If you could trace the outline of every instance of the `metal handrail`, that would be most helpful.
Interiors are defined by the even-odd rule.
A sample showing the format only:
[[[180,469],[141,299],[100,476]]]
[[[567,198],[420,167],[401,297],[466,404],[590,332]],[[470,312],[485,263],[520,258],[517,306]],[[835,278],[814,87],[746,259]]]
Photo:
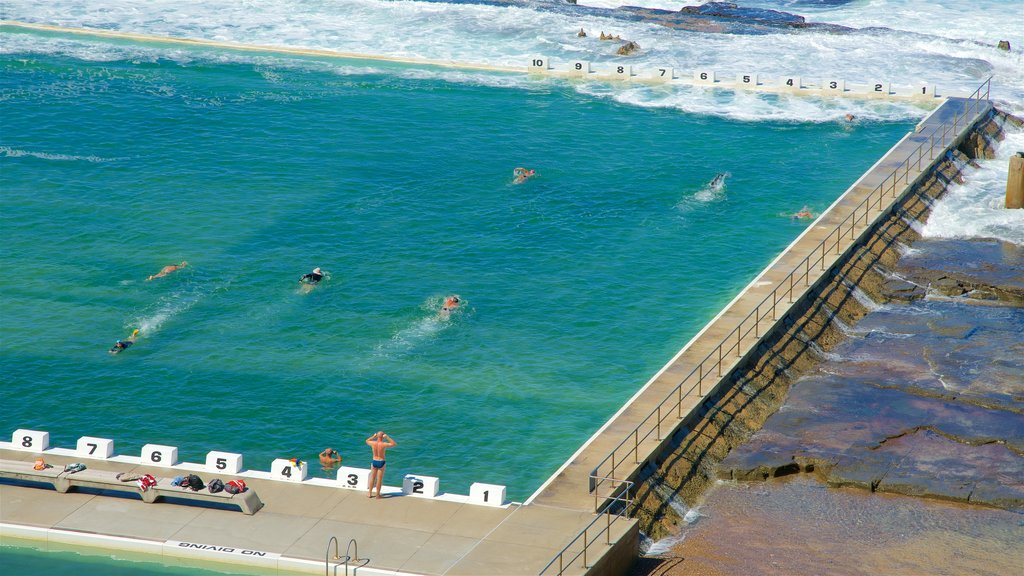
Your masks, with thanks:
[[[358,552],[358,543],[354,538],[349,541],[346,549],[345,564],[345,575],[349,576],[349,561],[361,562],[357,566],[353,567],[353,576],[354,576],[360,567],[365,567],[371,559],[367,558],[360,559]],[[354,548],[355,555],[353,558],[349,553]]]
[[[346,566],[346,575],[347,573],[347,563],[351,558],[347,555],[343,557],[339,555],[339,543],[336,537],[332,536],[328,541],[327,548],[325,555],[325,576],[330,576],[330,572],[331,560],[334,560],[335,566],[335,573],[337,573],[336,567],[344,562]],[[331,557],[330,552],[332,542],[334,546],[334,556]]]
[[[703,384],[706,377],[714,373],[721,378],[725,361],[735,352],[737,358],[742,356],[742,342],[752,334],[759,339],[762,335],[761,322],[770,316],[773,323],[777,320],[776,307],[785,299],[792,304],[796,285],[802,282],[805,287],[810,286],[812,267],[824,273],[827,256],[834,248],[836,255],[840,254],[843,240],[848,236],[850,242],[854,241],[857,226],[868,227],[873,203],[877,203],[875,210],[881,210],[883,198],[889,195],[897,197],[897,187],[901,181],[911,184],[911,169],[916,169],[915,179],[923,172],[922,163],[927,159],[926,167],[934,162],[936,146],[943,151],[947,146],[947,134],[951,143],[967,125],[966,121],[973,104],[973,116],[977,116],[981,109],[981,94],[983,89],[986,104],[990,96],[991,80],[991,76],[966,99],[968,103],[963,112],[938,127],[868,194],[866,198],[780,282],[778,286],[724,338],[720,344],[700,362],[669,393],[594,469],[590,477],[590,492],[595,492],[605,481],[622,482],[626,480],[614,478],[621,462],[618,455],[620,449],[632,440],[633,446],[623,457],[633,456],[634,465],[639,465],[639,446],[654,434],[659,442],[663,440],[662,424],[674,410],[676,420],[681,420],[683,400],[696,389],[698,398],[704,398]],[[611,460],[611,470],[603,477],[599,471]],[[684,387],[696,374],[696,381],[683,393]],[[745,326],[751,318],[755,319],[752,326]],[[941,126],[942,130],[936,143],[936,134]],[[641,428],[650,427],[641,435]]]
[[[567,567],[571,567],[582,556],[584,570],[589,568],[587,555],[588,549],[604,535],[606,545],[611,546],[611,527],[620,519],[629,515],[630,509],[633,502],[629,495],[634,485],[632,481],[624,480],[620,486],[614,486],[608,498],[608,503],[603,512],[596,515],[592,521],[552,558],[549,562],[538,574],[544,576],[547,572],[557,562],[559,567],[556,576],[562,575]],[[582,537],[583,544],[582,549],[566,561],[565,557],[571,547],[579,542]],[[606,524],[591,539],[590,531],[603,517]],[[618,503],[623,504],[613,513],[612,507]],[[621,487],[625,489],[617,494],[614,492]]]

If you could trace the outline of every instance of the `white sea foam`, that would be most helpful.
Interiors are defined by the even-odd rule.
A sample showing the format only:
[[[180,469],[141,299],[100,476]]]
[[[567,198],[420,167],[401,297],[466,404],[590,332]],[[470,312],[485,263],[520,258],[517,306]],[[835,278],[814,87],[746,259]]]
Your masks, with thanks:
[[[742,35],[683,32],[652,24],[590,15],[565,14],[515,7],[376,0],[351,0],[343,3],[273,0],[258,3],[227,0],[151,0],[144,9],[130,0],[58,0],[42,3],[32,0],[3,0],[0,5],[6,18],[42,23],[215,40],[521,67],[534,55],[545,54],[557,63],[583,58],[600,65],[624,61],[613,53],[616,45],[592,37],[603,30],[638,42],[643,49],[628,61],[637,69],[673,66],[685,75],[697,68],[714,70],[723,78],[754,71],[768,77],[796,74],[815,82],[826,76],[864,83],[885,79],[898,86],[927,81],[938,85],[940,93],[970,92],[984,79],[994,74],[993,94],[1015,106],[1024,106],[1024,71],[1019,48],[1009,53],[995,49],[995,40],[1007,38],[1018,48],[1024,41],[1007,6],[988,0],[968,10],[947,0],[935,4],[921,0],[872,0],[825,8],[798,4],[787,9],[807,14],[811,19],[857,26],[886,26],[900,30],[871,29],[845,34],[811,31]],[[579,91],[633,105],[663,107],[746,120],[835,121],[849,112],[865,120],[903,120],[922,116],[925,111],[910,104],[846,99],[811,99],[683,88],[661,89],[614,84],[577,83]],[[495,75],[431,71],[451,81],[477,82]],[[67,49],[68,40],[36,39],[38,51]],[[20,41],[21,34],[7,34],[1,50],[10,53]],[[171,58],[195,58],[186,49],[160,48]],[[89,57],[95,60],[125,48],[110,45]],[[758,2],[761,6],[786,9],[785,2]],[[516,76],[507,83],[524,86],[532,81]],[[574,37],[580,26],[592,34],[588,39]]]
[[[115,162],[125,158],[107,158],[89,155],[85,156],[21,150],[5,146],[0,146],[0,155],[7,157],[33,157],[46,160],[59,161],[82,161],[94,163]]]
[[[151,336],[159,331],[167,321],[189,310],[205,296],[208,292],[191,283],[186,287],[159,298],[156,303],[149,307],[138,316],[132,319],[126,327],[139,329],[141,337]]]
[[[978,160],[979,168],[965,167],[965,184],[959,185],[953,184],[945,196],[938,201],[922,230],[923,236],[934,238],[994,238],[1024,246],[1024,210],[1009,210],[1004,207],[1006,184],[1008,176],[1009,157],[1024,148],[1024,131],[1009,128],[1006,139],[997,147],[997,158],[990,160]]]
[[[466,300],[462,301],[462,306],[445,318],[440,312],[444,297],[430,297],[419,308],[425,315],[412,321],[402,328],[395,332],[389,340],[376,346],[376,354],[383,356],[391,356],[408,352],[423,343],[432,340],[458,320],[466,305]]]

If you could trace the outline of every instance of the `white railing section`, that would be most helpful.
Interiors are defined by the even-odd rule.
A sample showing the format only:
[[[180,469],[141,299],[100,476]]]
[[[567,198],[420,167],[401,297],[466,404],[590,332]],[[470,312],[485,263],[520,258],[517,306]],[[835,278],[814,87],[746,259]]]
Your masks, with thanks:
[[[588,569],[592,566],[589,562],[588,552],[593,545],[600,543],[610,547],[613,543],[611,532],[617,521],[625,517],[629,517],[633,502],[630,496],[634,484],[628,480],[616,484],[612,491],[605,499],[606,507],[603,513],[596,515],[590,523],[582,530],[539,572],[539,576],[544,576],[557,565],[557,572],[550,572],[556,576],[560,576],[578,560],[582,560],[582,569]]]

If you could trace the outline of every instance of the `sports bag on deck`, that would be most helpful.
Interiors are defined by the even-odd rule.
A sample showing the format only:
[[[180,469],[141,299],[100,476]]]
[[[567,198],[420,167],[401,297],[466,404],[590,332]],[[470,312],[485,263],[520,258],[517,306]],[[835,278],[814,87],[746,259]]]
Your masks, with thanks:
[[[223,481],[219,479],[212,479],[209,483],[207,487],[210,493],[218,493],[224,490],[225,487]]]

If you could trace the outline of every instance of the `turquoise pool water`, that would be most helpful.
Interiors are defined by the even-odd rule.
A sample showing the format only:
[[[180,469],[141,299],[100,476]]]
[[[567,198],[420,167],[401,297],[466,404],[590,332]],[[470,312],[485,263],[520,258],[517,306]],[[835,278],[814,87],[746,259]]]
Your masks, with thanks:
[[[0,545],[0,566],[6,574],[21,576],[37,575],[56,576],[81,576],[85,574],[101,576],[211,576],[224,574],[238,576],[266,576],[278,574],[277,570],[253,568],[248,569],[226,564],[199,564],[190,560],[173,559],[173,564],[162,563],[158,556],[113,551],[109,557],[104,550],[75,546],[51,544],[49,550],[45,544],[17,539],[5,539]]]
[[[340,449],[346,464],[368,465],[367,435],[384,428],[400,443],[389,455],[387,484],[410,472],[438,476],[444,491],[466,493],[472,481],[506,484],[511,498],[522,501],[794,237],[804,225],[785,216],[806,205],[821,211],[912,126],[908,123],[746,123],[592,99],[559,82],[515,83],[500,75],[443,73],[397,66],[100,42],[38,34],[37,49],[0,55],[0,234],[1,400],[4,435],[20,427],[48,430],[52,445],[71,447],[82,434],[113,438],[119,453],[136,454],[145,442],[179,446],[182,460],[201,462],[209,449],[242,452],[248,468],[267,469],[273,457],[313,458],[327,445]],[[308,294],[299,290],[298,277],[316,265],[330,271],[330,279]],[[459,293],[465,304],[447,322],[436,317],[442,297]],[[109,346],[140,327],[138,344],[116,357],[106,353]],[[509,184],[513,166],[536,168],[538,176],[522,185]],[[145,277],[184,259],[188,268],[148,283]],[[721,192],[705,186],[719,171],[730,174]]]

